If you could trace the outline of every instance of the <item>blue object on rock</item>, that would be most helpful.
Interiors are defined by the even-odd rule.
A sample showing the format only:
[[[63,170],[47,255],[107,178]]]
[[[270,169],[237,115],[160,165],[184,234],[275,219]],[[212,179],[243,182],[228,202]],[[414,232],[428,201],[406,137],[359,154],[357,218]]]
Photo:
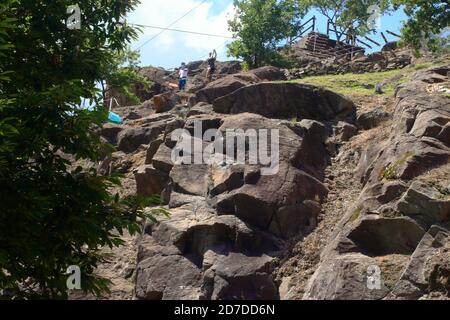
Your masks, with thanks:
[[[119,115],[115,113],[110,111],[109,114],[108,118],[110,122],[118,124],[121,124],[122,123],[122,119]]]

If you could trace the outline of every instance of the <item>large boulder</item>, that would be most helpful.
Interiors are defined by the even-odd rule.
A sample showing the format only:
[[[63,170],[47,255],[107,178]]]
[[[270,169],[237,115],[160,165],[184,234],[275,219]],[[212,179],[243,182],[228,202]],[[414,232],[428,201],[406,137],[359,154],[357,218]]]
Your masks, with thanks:
[[[249,71],[247,73],[255,76],[262,81],[276,81],[287,80],[283,71],[275,67],[270,66],[266,66],[264,67],[257,68]]]
[[[392,51],[396,50],[398,46],[398,42],[396,41],[392,41],[387,43],[383,46],[381,51],[384,52],[388,51]]]
[[[449,231],[441,227],[436,226],[432,226],[429,230],[423,237],[413,254],[401,277],[393,289],[388,298],[393,299],[409,300],[422,298],[425,293],[429,294],[433,292],[441,293],[436,298],[439,296],[445,298],[448,294],[450,287],[449,275],[450,275],[450,250],[450,236]],[[428,298],[435,298],[431,296]]]
[[[167,92],[165,93],[164,93],[153,96],[152,101],[154,110],[158,113],[168,111],[181,102],[181,98],[176,94],[172,92]]]
[[[122,125],[110,123],[105,123],[107,124],[104,124],[100,131],[100,135],[105,138],[108,142],[114,145],[117,143],[118,134],[124,129],[124,126]]]
[[[111,111],[113,111],[119,115],[120,115],[122,119],[125,124],[129,124],[127,122],[147,117],[153,114],[154,112],[153,108],[148,106],[149,105],[144,102],[142,104],[129,106],[124,106],[116,107]]]
[[[246,72],[230,75],[212,82],[196,93],[195,102],[203,102],[212,103],[215,99],[233,92],[234,91],[245,86],[263,81],[269,81],[284,80],[285,78],[284,74],[281,70],[274,67],[261,67],[263,68],[256,69]]]
[[[158,114],[128,122],[126,127],[117,135],[117,142],[118,150],[128,153],[131,153],[135,151],[142,145],[148,145],[159,138],[161,134],[167,135],[176,129],[184,125],[184,121],[176,118],[170,114],[165,113],[163,114]]]
[[[217,208],[220,214],[232,214],[246,222],[271,232],[278,236],[288,238],[300,232],[309,232],[316,222],[318,213],[318,202],[325,198],[327,191],[326,187],[315,177],[306,171],[316,171],[307,157],[300,157],[301,154],[319,157],[315,152],[316,146],[320,146],[323,141],[320,135],[316,136],[315,143],[311,143],[307,140],[315,136],[308,131],[318,130],[313,126],[303,127],[300,135],[284,124],[252,114],[245,113],[226,118],[219,130],[224,131],[239,128],[252,129],[256,130],[265,129],[279,129],[279,163],[272,174],[263,174],[268,168],[260,165],[247,167],[235,176],[236,181],[229,184],[228,192],[224,192],[217,195]],[[222,169],[229,177],[233,177],[233,165]],[[326,161],[326,150],[318,148],[323,151],[319,163]],[[289,223],[294,220],[297,223]]]
[[[377,126],[382,122],[388,119],[389,118],[389,114],[381,109],[382,108],[376,108],[372,110],[370,110],[370,111],[358,114],[356,121],[356,124],[359,129],[368,130],[373,128]]]
[[[163,127],[158,125],[154,125],[156,126],[143,127],[129,128],[125,129],[119,133],[117,138],[118,150],[129,153],[136,151],[140,145],[144,144],[148,144],[152,141],[156,139],[163,131]]]
[[[136,182],[137,188],[137,194],[143,196],[160,195],[166,186],[168,182],[168,175],[161,171],[156,169],[151,165],[143,165],[135,170],[134,174]]]
[[[163,219],[157,224],[151,226],[141,240],[139,248],[136,282],[136,296],[140,299],[252,299],[275,299],[278,295],[277,288],[271,275],[273,256],[273,252],[280,249],[264,234],[249,228],[235,217],[227,216],[219,217],[206,208],[203,202],[171,210],[172,215],[170,219]]]
[[[195,164],[191,165],[176,165],[170,173],[171,181],[173,182],[174,190],[180,192],[193,195],[198,195],[202,196],[206,195],[208,187],[208,174],[209,170],[207,165],[203,164]]]
[[[138,263],[136,271],[136,283],[135,292],[138,299],[152,300],[199,299],[201,294],[202,276],[200,269],[191,261],[185,257],[178,254],[178,249],[172,245],[172,247],[162,246],[155,242],[151,237],[144,235],[139,247],[138,256]]]
[[[235,74],[242,71],[242,63],[239,61],[227,61],[223,62],[220,62],[216,63],[216,73],[220,75],[228,75]]]
[[[389,292],[389,288],[382,282],[379,289],[369,290],[367,286],[367,270],[376,263],[372,258],[358,253],[347,253],[327,262],[319,265],[315,273],[311,278],[306,288],[303,299],[308,300],[376,300],[384,298]]]
[[[266,255],[256,258],[247,256],[241,253],[231,253],[227,255],[217,255],[211,250],[206,256],[211,267],[205,273],[205,278],[203,287],[205,299],[222,300],[274,300],[279,298],[278,291],[271,273],[271,265],[274,259]]]
[[[173,166],[172,157],[172,149],[171,149],[164,144],[161,144],[158,149],[156,153],[153,156],[151,161],[154,167],[158,170],[167,174],[171,172]]]
[[[189,93],[195,93],[205,87],[210,81],[206,78],[207,70],[209,66],[207,61],[200,61],[202,60],[188,63],[187,67],[189,70],[189,75],[186,88]],[[238,61],[230,61],[222,62],[216,61],[216,72],[212,75],[212,79],[216,80],[232,74],[238,73],[242,71],[241,63]]]
[[[347,141],[357,134],[358,130],[356,126],[353,125],[343,121],[339,121],[334,127],[334,133],[336,137],[339,141]]]
[[[427,185],[422,182],[416,181],[410,187],[397,204],[397,208],[399,212],[407,216],[418,219],[421,222],[429,226],[436,223],[442,223],[450,220],[450,194],[447,194],[448,190],[439,189],[431,185]]]
[[[354,120],[356,113],[356,108],[352,102],[339,94],[318,87],[296,83],[261,83],[250,85],[237,90],[214,101],[213,106],[214,111],[221,113],[232,114],[247,112],[255,113],[270,118],[292,118],[322,120]]]
[[[369,255],[374,255],[378,256],[396,253],[399,254],[411,254],[415,249],[425,232],[420,226],[411,219],[402,217],[398,218],[382,218],[372,215],[368,215],[363,219],[353,228],[348,237],[351,240],[358,246],[362,253]]]

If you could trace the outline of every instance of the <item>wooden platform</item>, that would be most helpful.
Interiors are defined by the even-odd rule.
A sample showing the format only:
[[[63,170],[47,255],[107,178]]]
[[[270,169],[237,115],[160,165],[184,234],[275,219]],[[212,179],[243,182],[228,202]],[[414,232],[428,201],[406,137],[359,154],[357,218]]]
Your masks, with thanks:
[[[329,38],[327,35],[315,32],[311,32],[306,36],[299,41],[295,46],[300,49],[305,50],[311,52],[314,56],[327,58],[328,57],[332,57],[349,54],[349,55],[354,54],[358,52],[364,53],[365,49],[361,47],[344,42],[339,42],[335,40]]]

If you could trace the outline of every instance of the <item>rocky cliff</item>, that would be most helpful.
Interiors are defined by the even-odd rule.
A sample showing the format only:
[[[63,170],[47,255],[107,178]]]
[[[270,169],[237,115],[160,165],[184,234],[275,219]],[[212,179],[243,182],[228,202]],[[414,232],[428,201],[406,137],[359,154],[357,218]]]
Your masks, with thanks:
[[[319,87],[286,82],[284,72],[270,66],[246,72],[232,70],[215,81],[194,88],[188,93],[164,92],[148,99],[142,106],[133,108],[133,117],[128,107],[120,111],[126,120],[123,125],[104,125],[101,135],[119,149],[100,165],[105,174],[115,170],[126,174],[121,193],[161,194],[171,214],[170,218],[160,218],[158,223],[145,223],[141,237],[129,240],[126,247],[113,253],[117,259],[107,269],[115,284],[112,298],[165,299],[407,299],[449,297],[450,283],[450,165],[450,98],[434,89],[436,85],[448,83],[449,67],[432,68],[414,73],[410,81],[398,87],[394,98],[371,97],[372,104],[352,99]],[[233,155],[221,162],[173,164],[172,153],[179,149],[183,139],[174,140],[172,134],[181,128],[192,135],[198,128],[198,122],[202,124],[201,135],[213,128],[224,134],[228,130],[255,130],[258,140],[264,129],[276,129],[279,134],[279,165],[275,174],[266,175],[262,164],[238,163]],[[380,272],[381,285],[375,289],[367,285],[371,268]],[[213,142],[192,137],[190,142],[202,145]],[[182,156],[194,159],[195,151]]]
[[[449,229],[450,225],[450,168],[449,164],[450,150],[450,101],[448,97],[430,92],[430,84],[448,82],[449,67],[418,72],[412,76],[412,81],[398,87],[396,94],[396,103],[389,135],[386,139],[376,139],[367,146],[361,155],[355,173],[362,183],[362,190],[339,223],[321,254],[317,270],[309,280],[303,298],[314,299],[414,299],[440,296],[449,297],[450,281]],[[380,267],[381,287],[375,290],[368,290],[365,277],[369,266]]]

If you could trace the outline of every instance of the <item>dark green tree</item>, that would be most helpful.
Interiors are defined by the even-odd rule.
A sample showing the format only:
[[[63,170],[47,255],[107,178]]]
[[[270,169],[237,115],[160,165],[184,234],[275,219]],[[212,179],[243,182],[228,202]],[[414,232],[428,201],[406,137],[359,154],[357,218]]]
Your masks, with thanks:
[[[438,35],[446,28],[450,27],[450,5],[449,1],[441,0],[391,0],[395,8],[403,8],[408,18],[402,29],[402,40],[403,44],[409,45],[417,50],[425,46],[432,50],[437,50],[442,44],[442,39],[436,35]]]
[[[293,0],[235,0],[236,15],[233,19],[229,21],[229,29],[237,39],[228,45],[228,55],[243,59],[246,67],[253,68],[268,65],[282,66],[283,62],[278,51],[278,47],[282,41],[296,36],[300,29],[301,23],[301,19],[306,11],[306,8],[298,2]]]
[[[135,94],[133,90],[133,85],[138,84],[142,85],[144,89],[149,88],[151,83],[148,79],[139,72],[140,68],[139,65],[140,61],[139,58],[140,56],[138,51],[127,50],[117,52],[112,63],[103,70],[104,78],[101,84],[103,96],[106,100],[107,92],[112,91],[120,95],[125,97],[130,101],[136,104],[140,104],[140,101]]]
[[[120,180],[117,175],[101,176],[96,170],[74,165],[74,159],[97,163],[108,148],[95,132],[108,119],[101,92],[97,87],[100,82],[116,78],[115,86],[123,87],[134,75],[119,74],[118,59],[137,35],[137,31],[124,23],[125,16],[137,6],[138,0],[77,0],[81,13],[81,28],[68,28],[67,18],[72,14],[66,10],[74,2],[67,0],[3,0],[0,4],[0,290],[0,298],[67,298],[66,273],[67,266],[78,265],[82,272],[82,289],[97,295],[107,290],[108,281],[95,277],[93,270],[104,259],[99,251],[102,246],[117,246],[122,244],[120,236],[124,230],[134,233],[140,230],[139,219],[154,219],[153,215],[145,214],[143,208],[154,203],[153,199],[122,198],[109,192],[110,187],[118,186]],[[88,99],[94,107],[89,110],[80,107],[82,99]]]

